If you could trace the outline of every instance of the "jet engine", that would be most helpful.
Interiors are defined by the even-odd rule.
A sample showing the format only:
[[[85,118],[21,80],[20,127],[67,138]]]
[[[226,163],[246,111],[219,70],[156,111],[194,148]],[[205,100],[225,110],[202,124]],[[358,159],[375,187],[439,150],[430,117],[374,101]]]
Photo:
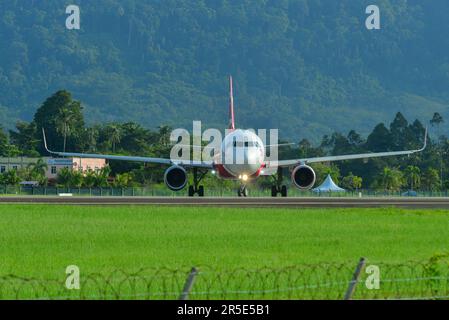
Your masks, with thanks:
[[[183,189],[186,185],[188,179],[186,170],[182,167],[176,165],[169,168],[165,171],[164,177],[164,181],[168,188],[173,191],[179,191]]]
[[[295,185],[300,189],[303,190],[307,190],[311,189],[314,185],[316,181],[316,175],[314,171],[310,166],[304,165],[299,165],[293,170],[292,175],[292,180]]]

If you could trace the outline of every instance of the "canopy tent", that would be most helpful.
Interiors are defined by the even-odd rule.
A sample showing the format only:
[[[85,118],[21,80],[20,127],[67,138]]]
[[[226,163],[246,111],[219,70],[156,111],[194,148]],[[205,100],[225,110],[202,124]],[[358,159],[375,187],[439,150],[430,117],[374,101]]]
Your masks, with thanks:
[[[318,187],[312,190],[315,192],[321,193],[322,192],[345,192],[346,190],[341,188],[335,184],[330,175],[328,175],[324,182]]]

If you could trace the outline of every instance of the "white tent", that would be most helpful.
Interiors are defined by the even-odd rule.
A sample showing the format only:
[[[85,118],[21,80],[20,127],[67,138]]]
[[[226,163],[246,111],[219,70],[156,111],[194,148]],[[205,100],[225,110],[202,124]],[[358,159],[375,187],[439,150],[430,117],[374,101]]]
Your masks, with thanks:
[[[330,175],[328,175],[324,182],[318,187],[312,190],[315,192],[321,193],[322,192],[345,192],[346,190],[341,188],[335,184]]]

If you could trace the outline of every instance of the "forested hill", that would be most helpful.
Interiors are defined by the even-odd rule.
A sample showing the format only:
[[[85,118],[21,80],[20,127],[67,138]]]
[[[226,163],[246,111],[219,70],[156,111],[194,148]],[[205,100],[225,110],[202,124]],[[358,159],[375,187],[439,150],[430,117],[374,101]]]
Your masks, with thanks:
[[[449,1],[395,0],[358,1],[352,0],[221,0],[207,1],[167,0],[161,1],[123,0],[71,1],[81,8],[81,30],[67,30],[65,26],[67,1],[54,0],[38,1],[9,0],[0,2],[0,123],[11,129],[17,119],[29,120],[45,99],[59,89],[66,89],[83,103],[88,122],[137,121],[149,128],[165,124],[190,128],[192,119],[204,121],[207,126],[224,126],[227,122],[227,74],[233,74],[235,81],[236,115],[238,126],[261,128],[280,128],[282,137],[307,138],[319,137],[334,130],[346,132],[353,128],[366,135],[377,123],[389,120],[398,110],[410,118],[417,118],[426,123],[435,111],[449,117],[449,36]],[[381,30],[365,29],[366,7],[374,2],[381,8]]]

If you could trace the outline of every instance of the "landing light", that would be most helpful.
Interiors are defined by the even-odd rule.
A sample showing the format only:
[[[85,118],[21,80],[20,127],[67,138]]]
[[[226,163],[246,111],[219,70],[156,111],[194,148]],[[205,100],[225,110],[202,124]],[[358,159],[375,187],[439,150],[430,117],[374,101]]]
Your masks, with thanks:
[[[215,169],[214,171],[213,169],[211,172],[212,175],[215,175],[216,173]]]
[[[247,175],[243,175],[242,178],[243,181],[247,181],[248,180],[248,176]]]

